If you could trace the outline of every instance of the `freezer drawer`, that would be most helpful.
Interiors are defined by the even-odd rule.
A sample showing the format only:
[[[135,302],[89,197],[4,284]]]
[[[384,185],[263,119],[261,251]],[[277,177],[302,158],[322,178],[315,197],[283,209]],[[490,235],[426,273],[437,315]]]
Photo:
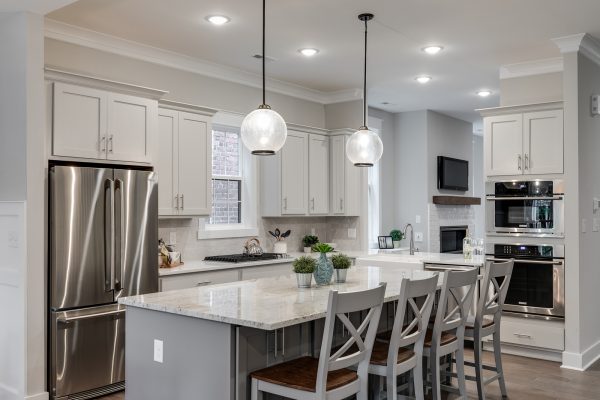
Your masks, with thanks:
[[[56,398],[97,389],[120,382],[125,380],[124,358],[125,308],[116,304],[105,306],[59,312],[51,312],[50,318],[51,328],[51,368],[49,375],[51,395]]]

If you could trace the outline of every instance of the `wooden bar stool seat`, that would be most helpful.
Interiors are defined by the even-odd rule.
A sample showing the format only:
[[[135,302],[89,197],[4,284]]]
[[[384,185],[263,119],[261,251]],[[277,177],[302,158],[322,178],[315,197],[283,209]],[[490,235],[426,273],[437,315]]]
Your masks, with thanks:
[[[308,357],[301,357],[301,358],[275,365],[249,374],[253,379],[308,392],[316,392],[318,366],[319,362],[318,358]],[[326,391],[330,391],[348,384],[357,380],[358,376],[356,371],[344,368],[337,370],[328,372],[326,384]]]
[[[447,332],[443,332],[442,331],[441,336],[439,343],[442,347],[453,342],[457,340],[457,336],[451,333]],[[424,346],[427,347],[432,347],[433,329],[429,328],[426,333],[425,338]]]
[[[387,366],[389,347],[389,343],[379,342],[375,342],[372,353],[370,363],[374,365]],[[397,362],[402,363],[409,360],[414,357],[416,353],[412,350],[407,348],[399,348],[398,351]]]

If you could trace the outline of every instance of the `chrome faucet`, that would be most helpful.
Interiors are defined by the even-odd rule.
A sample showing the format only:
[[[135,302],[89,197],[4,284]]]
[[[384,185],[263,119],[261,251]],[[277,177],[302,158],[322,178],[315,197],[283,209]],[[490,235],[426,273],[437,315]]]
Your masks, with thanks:
[[[406,237],[407,231],[410,226],[410,255],[414,255],[415,254],[414,237],[414,233],[413,226],[409,223],[405,226],[403,235]]]

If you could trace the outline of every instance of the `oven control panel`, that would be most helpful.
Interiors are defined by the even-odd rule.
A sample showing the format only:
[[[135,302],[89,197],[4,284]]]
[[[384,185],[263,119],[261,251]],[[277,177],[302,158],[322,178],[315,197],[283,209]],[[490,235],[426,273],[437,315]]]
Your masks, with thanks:
[[[510,256],[522,258],[529,257],[535,257],[552,258],[554,255],[554,246],[550,245],[523,245],[501,244],[495,244],[494,247],[494,256]]]

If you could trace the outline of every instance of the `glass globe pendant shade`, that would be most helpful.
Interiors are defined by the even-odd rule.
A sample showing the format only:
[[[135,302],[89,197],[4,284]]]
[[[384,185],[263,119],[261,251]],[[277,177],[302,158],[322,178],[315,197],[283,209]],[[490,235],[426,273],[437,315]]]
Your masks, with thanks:
[[[346,147],[346,153],[348,158],[355,166],[362,167],[371,167],[380,160],[383,152],[383,143],[377,134],[366,127],[362,127],[352,135],[347,142]]]
[[[241,127],[241,137],[244,144],[254,155],[273,155],[282,148],[286,140],[287,134],[287,127],[283,118],[275,111],[268,106],[262,104],[258,109],[251,112],[244,118]]]

